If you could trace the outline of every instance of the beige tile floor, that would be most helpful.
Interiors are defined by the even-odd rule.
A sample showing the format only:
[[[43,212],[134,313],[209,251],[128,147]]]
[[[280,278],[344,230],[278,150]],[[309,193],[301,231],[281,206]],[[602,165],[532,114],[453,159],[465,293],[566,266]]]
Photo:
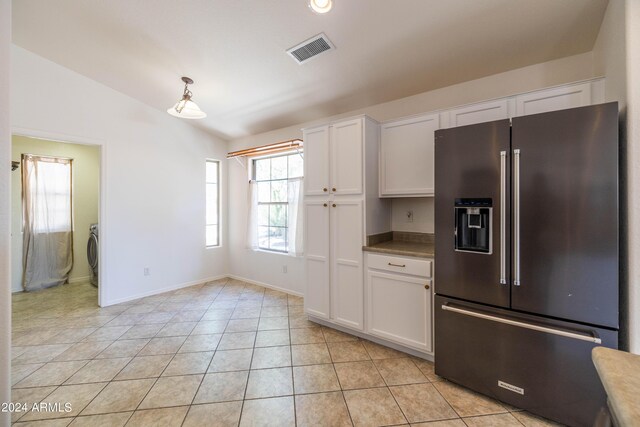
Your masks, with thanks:
[[[431,363],[350,335],[312,323],[304,316],[301,298],[234,280],[224,279],[101,309],[97,305],[97,290],[88,284],[72,284],[35,293],[13,295],[13,344],[12,367],[13,402],[71,404],[68,411],[14,412],[13,419],[17,426],[237,426],[384,426],[388,425],[441,426],[540,426],[552,425],[544,420],[474,393],[436,377]]]

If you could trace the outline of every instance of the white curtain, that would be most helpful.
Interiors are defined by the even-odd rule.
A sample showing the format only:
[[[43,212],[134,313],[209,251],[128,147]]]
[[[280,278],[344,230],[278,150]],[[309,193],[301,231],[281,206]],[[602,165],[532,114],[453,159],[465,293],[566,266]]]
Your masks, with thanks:
[[[27,291],[37,290],[65,283],[73,265],[72,228],[72,159],[22,155],[23,226],[23,288]]]
[[[288,180],[288,239],[289,248],[288,253],[293,256],[299,256],[303,255],[303,221],[304,217],[303,208],[303,178],[297,178]]]
[[[255,250],[258,249],[258,198],[258,189],[257,183],[253,180],[249,181],[248,204],[248,215],[247,219],[246,242],[247,248]]]

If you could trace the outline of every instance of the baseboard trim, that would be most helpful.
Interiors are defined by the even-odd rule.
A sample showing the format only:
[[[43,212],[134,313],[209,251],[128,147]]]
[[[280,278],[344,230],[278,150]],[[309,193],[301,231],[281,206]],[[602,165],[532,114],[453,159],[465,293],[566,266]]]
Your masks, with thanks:
[[[81,276],[83,277],[70,278],[66,281],[70,284],[84,282],[90,282],[90,276]]]
[[[177,285],[173,285],[150,291],[141,293],[126,297],[118,299],[108,301],[102,304],[101,307],[106,307],[142,298],[176,290],[196,285],[205,283],[211,281],[223,279],[230,276],[226,274],[196,280],[182,283]]]
[[[274,290],[286,293],[294,296],[303,297],[304,294],[284,288],[258,281],[235,275],[227,275],[228,278],[238,280],[252,284],[260,286]]]
[[[231,274],[223,274],[217,276],[196,280],[149,291],[118,299],[108,301],[102,304],[101,307],[106,307],[142,298],[176,290],[200,284],[207,282],[226,278],[238,280],[263,287],[299,297],[305,296],[301,293],[277,286]],[[88,276],[86,280],[90,278]]]
[[[368,334],[362,331],[355,330],[335,324],[331,322],[309,315],[309,320],[315,323],[353,335],[376,343],[411,355],[420,358],[433,362],[434,360],[434,355],[399,344],[377,337]]]

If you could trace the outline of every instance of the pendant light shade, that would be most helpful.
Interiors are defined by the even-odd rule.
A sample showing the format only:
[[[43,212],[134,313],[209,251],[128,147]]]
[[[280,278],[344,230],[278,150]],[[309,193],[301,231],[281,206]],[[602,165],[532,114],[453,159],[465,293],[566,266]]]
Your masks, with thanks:
[[[188,84],[193,84],[193,80],[188,77],[182,77],[182,80],[185,84],[183,95],[181,99],[172,107],[167,110],[170,115],[181,118],[190,119],[200,119],[206,117],[206,113],[201,110],[196,103],[191,100],[192,96],[192,92],[188,88]]]

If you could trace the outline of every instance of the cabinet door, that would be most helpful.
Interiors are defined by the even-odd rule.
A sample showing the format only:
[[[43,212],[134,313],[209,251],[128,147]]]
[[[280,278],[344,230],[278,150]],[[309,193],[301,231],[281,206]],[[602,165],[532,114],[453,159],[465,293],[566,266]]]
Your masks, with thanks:
[[[499,100],[491,101],[453,109],[450,112],[450,127],[455,127],[504,119],[509,118],[508,109],[508,103],[507,99],[501,99]]]
[[[306,291],[304,300],[305,312],[310,315],[325,319],[330,319],[330,273],[329,256],[330,252],[329,239],[329,205],[327,201],[306,201],[305,206],[305,220],[304,224],[305,240]]]
[[[363,147],[363,119],[356,119],[335,124],[331,126],[330,151],[331,193],[341,195],[362,194],[363,190],[363,161],[362,157]]]
[[[516,115],[520,116],[565,109],[586,106],[591,104],[591,82],[549,89],[521,95],[516,97]]]
[[[331,225],[332,259],[331,293],[332,297],[332,317],[335,322],[351,328],[363,330],[363,285],[363,210],[361,201],[332,201],[330,221]]]
[[[367,303],[368,333],[397,343],[428,352],[432,352],[432,318],[431,314],[432,298],[431,280],[422,278],[385,273],[369,269],[367,275]]]
[[[439,128],[439,114],[425,116],[389,123],[382,125],[381,134],[380,169],[380,196],[414,196],[433,196],[434,192],[434,131]]]
[[[328,194],[329,186],[329,126],[323,126],[317,128],[309,129],[304,131],[304,177],[305,195],[310,196]]]

